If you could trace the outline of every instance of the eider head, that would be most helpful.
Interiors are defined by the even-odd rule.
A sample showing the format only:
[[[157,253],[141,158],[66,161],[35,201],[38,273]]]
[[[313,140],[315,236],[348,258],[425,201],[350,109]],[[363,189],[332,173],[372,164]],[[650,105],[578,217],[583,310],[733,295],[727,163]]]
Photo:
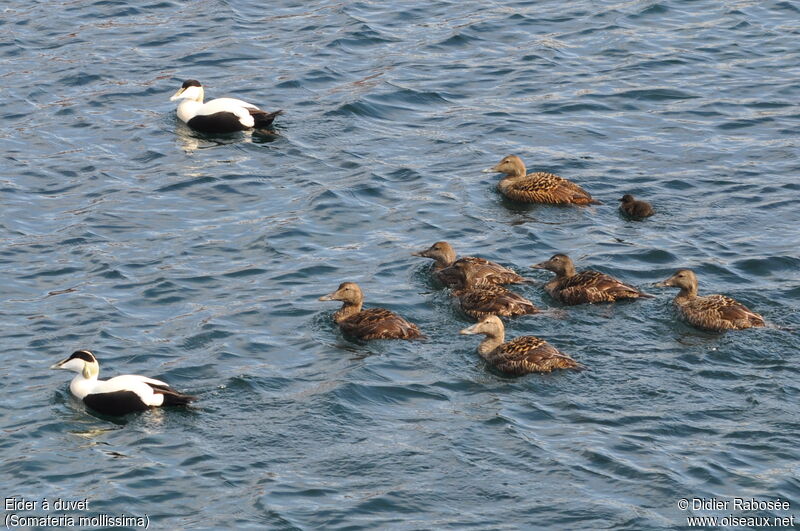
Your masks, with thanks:
[[[508,176],[526,176],[526,168],[521,158],[515,155],[509,155],[504,158],[496,165],[490,168],[483,170],[484,173],[502,173]]]
[[[630,203],[634,201],[634,197],[630,194],[624,194],[621,199],[620,197],[620,202],[624,204],[626,204]]]
[[[690,292],[697,292],[697,277],[693,271],[686,269],[682,269],[673,274],[672,276],[665,280],[654,285],[657,287],[677,287]]]
[[[188,80],[183,83],[181,87],[169,100],[173,101],[181,99],[187,99],[202,102],[204,98],[204,91],[202,86],[198,80]]]
[[[99,372],[99,365],[93,353],[88,350],[79,350],[74,352],[67,358],[51,366],[50,369],[61,369],[70,370],[74,372],[82,373],[85,378],[89,378],[96,377]]]
[[[569,276],[573,275],[575,271],[572,260],[566,254],[556,254],[546,261],[530,266],[531,268],[540,269],[545,269],[554,272],[558,276],[566,275]]]
[[[504,334],[504,326],[500,318],[495,315],[489,315],[481,321],[467,328],[461,330],[459,333],[465,335],[481,334],[489,336],[498,336]]]
[[[362,302],[363,296],[361,289],[355,282],[345,282],[340,284],[337,290],[329,294],[319,298],[320,301],[341,301],[347,304],[358,304]]]
[[[447,265],[451,264],[455,261],[456,255],[455,251],[449,243],[444,241],[440,241],[435,243],[429,248],[426,250],[412,253],[413,256],[417,256],[430,258],[443,265]]]

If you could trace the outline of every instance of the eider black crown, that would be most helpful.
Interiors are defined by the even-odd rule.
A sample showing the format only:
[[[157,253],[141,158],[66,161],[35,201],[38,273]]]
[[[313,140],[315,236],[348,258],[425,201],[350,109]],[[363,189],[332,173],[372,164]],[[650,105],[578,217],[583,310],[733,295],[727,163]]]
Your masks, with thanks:
[[[187,80],[182,84],[182,88],[185,89],[192,86],[200,87],[202,86],[200,82],[192,79],[193,80]]]

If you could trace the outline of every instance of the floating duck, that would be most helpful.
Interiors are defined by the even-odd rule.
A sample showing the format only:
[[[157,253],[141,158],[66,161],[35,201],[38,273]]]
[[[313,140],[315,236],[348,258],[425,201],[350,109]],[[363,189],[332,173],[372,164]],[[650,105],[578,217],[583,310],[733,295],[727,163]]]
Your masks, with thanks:
[[[641,220],[647,217],[652,216],[655,212],[649,202],[639,200],[635,200],[631,194],[625,194],[620,200],[621,203],[619,209],[622,213],[634,220]]]
[[[417,326],[389,310],[381,308],[372,308],[362,311],[363,294],[359,286],[352,282],[344,282],[331,294],[320,297],[319,301],[340,301],[344,303],[341,309],[334,313],[334,320],[344,333],[363,340],[380,339],[419,339],[424,337]]]
[[[527,282],[525,279],[510,269],[488,260],[481,258],[468,256],[456,259],[456,254],[453,248],[448,242],[442,241],[435,243],[427,250],[412,253],[413,256],[427,257],[435,260],[434,271],[436,278],[446,286],[453,287],[459,283],[460,273],[454,268],[458,263],[470,270],[474,283],[481,283],[499,285]]]
[[[284,111],[266,112],[261,110],[256,106],[241,100],[230,98],[219,98],[203,103],[204,95],[204,90],[200,82],[193,80],[186,80],[182,86],[169,100],[181,100],[177,108],[178,118],[192,128],[205,133],[229,133],[254,128],[262,128],[270,126],[276,117]]]
[[[557,369],[574,369],[581,370],[585,367],[541,338],[533,336],[521,336],[504,343],[504,326],[501,320],[496,316],[492,315],[487,317],[478,323],[460,331],[461,334],[483,334],[487,337],[478,346],[478,353],[489,363],[502,372],[514,375],[521,375],[535,372],[544,373]]]
[[[531,266],[533,268],[549,270],[556,273],[556,277],[545,284],[544,288],[553,298],[567,305],[601,302],[610,302],[622,299],[652,298],[652,295],[646,294],[631,286],[626,284],[611,276],[597,271],[587,270],[576,273],[573,261],[565,254],[556,254],[547,261]]]
[[[702,296],[697,296],[698,286],[697,278],[693,270],[683,269],[678,271],[669,278],[654,285],[661,287],[677,287],[681,290],[674,299],[674,303],[682,317],[689,323],[697,328],[714,331],[720,331],[732,329],[744,329],[754,327],[765,327],[765,321],[763,317],[732,298],[718,294]]]
[[[530,203],[565,204],[585,205],[601,203],[591,197],[591,195],[578,185],[568,180],[554,174],[545,172],[538,172],[527,174],[525,164],[517,155],[508,155],[493,167],[482,171],[486,173],[502,173],[507,176],[500,180],[497,187],[502,194],[515,201]]]
[[[195,397],[174,391],[166,382],[138,375],[121,375],[104,381],[98,380],[99,364],[93,353],[87,350],[78,350],[65,359],[53,365],[50,369],[64,369],[80,373],[70,382],[70,389],[73,395],[84,402],[90,408],[100,413],[108,415],[124,415],[128,413],[147,410],[152,407],[167,406],[184,406],[195,400]]]
[[[528,299],[501,286],[481,282],[484,278],[481,274],[481,270],[474,268],[467,262],[458,261],[449,268],[454,270],[456,283],[452,294],[458,299],[461,309],[469,316],[479,320],[489,315],[497,315],[505,317],[514,317],[529,314],[539,313],[539,309]]]

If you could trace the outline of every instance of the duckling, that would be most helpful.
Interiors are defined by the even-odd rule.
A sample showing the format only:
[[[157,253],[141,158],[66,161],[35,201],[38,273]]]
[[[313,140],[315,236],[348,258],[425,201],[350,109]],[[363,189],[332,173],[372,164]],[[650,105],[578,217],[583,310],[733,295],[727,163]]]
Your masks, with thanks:
[[[649,202],[639,200],[635,200],[631,194],[626,194],[620,199],[621,203],[619,209],[622,213],[634,220],[641,220],[647,217],[652,216],[655,212]]]
[[[106,415],[124,415],[131,412],[147,410],[152,407],[167,406],[184,406],[195,400],[195,397],[174,391],[166,382],[138,375],[121,375],[104,381],[98,380],[99,364],[93,353],[87,350],[77,350],[65,359],[51,366],[50,368],[69,370],[79,373],[70,384],[70,389],[73,395],[84,402],[90,408]]]
[[[690,324],[698,328],[713,331],[721,331],[731,329],[744,329],[754,327],[764,327],[766,323],[763,317],[732,298],[718,294],[698,296],[698,282],[694,271],[683,269],[678,271],[669,278],[654,285],[660,287],[677,287],[681,290],[674,299],[674,303],[682,317]]]
[[[530,203],[565,204],[585,205],[602,203],[592,198],[590,194],[578,185],[557,175],[545,172],[537,172],[526,175],[526,168],[521,158],[515,155],[508,155],[493,167],[482,171],[486,173],[502,173],[506,175],[497,185],[498,190],[507,197],[515,201]]]
[[[534,336],[522,336],[515,338],[508,342],[504,342],[504,326],[501,320],[495,315],[490,315],[478,323],[460,331],[460,334],[483,334],[487,337],[478,346],[478,353],[489,363],[502,372],[514,375],[521,375],[536,372],[545,373],[557,369],[574,369],[581,370],[585,367],[544,340]]]
[[[435,243],[427,250],[412,253],[413,256],[427,257],[435,260],[434,273],[437,279],[447,287],[452,287],[458,284],[460,274],[453,268],[457,264],[462,264],[472,270],[472,275],[476,283],[481,283],[497,285],[523,283],[527,280],[510,269],[488,260],[481,258],[468,256],[456,259],[456,254],[453,248],[448,242],[441,241]]]
[[[341,309],[334,313],[334,320],[345,334],[364,340],[379,339],[419,339],[424,337],[417,326],[389,310],[381,308],[372,308],[362,311],[363,294],[359,286],[352,282],[344,282],[331,294],[320,297],[319,301],[340,301],[344,303]]]
[[[458,300],[462,311],[471,317],[479,320],[489,315],[497,315],[505,317],[514,317],[529,314],[539,313],[539,309],[528,299],[501,286],[480,282],[483,278],[480,274],[480,270],[471,267],[469,263],[459,261],[452,266],[457,282],[452,293]]]
[[[539,269],[546,269],[556,273],[556,277],[545,284],[544,288],[552,297],[567,305],[600,302],[609,302],[621,299],[652,298],[652,296],[624,283],[609,275],[597,271],[587,270],[576,273],[574,265],[570,258],[563,254],[556,254],[547,261],[530,266]]]

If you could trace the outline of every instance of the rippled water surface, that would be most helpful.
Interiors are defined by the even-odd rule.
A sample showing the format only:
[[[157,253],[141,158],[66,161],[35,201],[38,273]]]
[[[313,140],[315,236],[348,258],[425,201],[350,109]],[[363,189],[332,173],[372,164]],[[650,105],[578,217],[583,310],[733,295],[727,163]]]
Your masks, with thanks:
[[[800,102],[800,10],[793,1],[432,2],[27,2],[8,0],[0,10],[0,84],[2,329],[1,497],[89,499],[89,514],[149,515],[152,529],[429,528],[669,529],[686,524],[680,497],[790,499],[792,511],[761,514],[800,516],[800,418],[798,226]],[[499,260],[538,281],[518,289],[542,307],[558,307],[540,288],[549,273],[527,269],[558,251],[572,255],[579,268],[596,268],[643,287],[658,297],[629,303],[570,307],[563,318],[531,317],[510,321],[507,335],[541,335],[591,368],[584,372],[507,378],[487,369],[475,352],[477,338],[456,333],[470,323],[429,278],[430,262],[409,254],[445,238],[460,252]],[[193,409],[146,412],[114,422],[89,412],[68,393],[69,374],[47,368],[79,347],[95,351],[105,376],[135,372],[161,378],[201,398]],[[273,136],[241,134],[218,138],[194,134],[176,120],[171,94],[189,77],[203,81],[207,97],[230,95],[284,111]],[[670,291],[649,286],[682,266],[697,270],[701,292],[733,295],[780,327],[712,335],[677,322]],[[417,322],[430,338],[424,342],[359,342],[344,338],[330,319],[336,304],[316,301],[346,279],[361,283],[369,306],[385,306]],[[529,206],[504,201],[494,189],[498,176],[479,172],[511,152],[520,155],[532,170],[550,170],[577,181],[605,204],[588,208]],[[625,192],[651,199],[658,215],[641,223],[620,218],[616,200]]]

